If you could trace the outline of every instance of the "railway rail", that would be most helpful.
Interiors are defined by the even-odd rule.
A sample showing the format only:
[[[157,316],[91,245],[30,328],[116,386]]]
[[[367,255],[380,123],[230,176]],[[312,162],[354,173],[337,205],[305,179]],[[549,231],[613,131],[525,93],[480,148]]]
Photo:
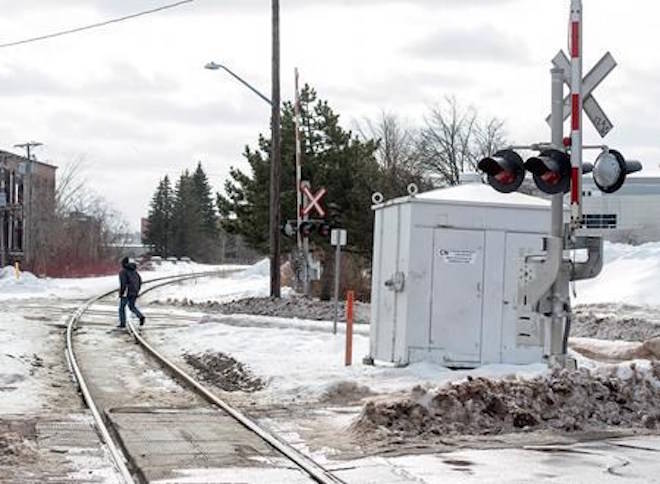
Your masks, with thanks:
[[[153,359],[157,364],[175,377],[193,392],[228,416],[268,445],[313,481],[322,484],[340,484],[344,482],[319,464],[306,456],[277,436],[259,426],[256,422],[221,398],[151,345],[130,320],[127,326],[133,338]],[[76,354],[75,338],[74,337],[84,315],[93,305],[114,294],[118,291],[112,290],[91,298],[78,308],[68,319],[66,333],[66,350],[70,368],[77,383],[81,394],[93,417],[101,439],[106,446],[123,481],[128,484],[140,482],[141,478],[131,471],[128,456],[117,441],[96,400],[89,377],[84,374]],[[200,278],[226,275],[228,271],[211,271],[155,278],[144,282],[147,287],[144,293],[169,285]]]

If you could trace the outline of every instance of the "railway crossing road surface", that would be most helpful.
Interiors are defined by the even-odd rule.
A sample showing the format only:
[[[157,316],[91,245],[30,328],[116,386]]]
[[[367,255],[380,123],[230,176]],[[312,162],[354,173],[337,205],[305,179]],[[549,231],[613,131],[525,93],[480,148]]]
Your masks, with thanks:
[[[247,482],[339,484],[343,482],[310,459],[259,426],[233,407],[221,400],[149,345],[129,321],[130,332],[108,329],[108,316],[101,303],[102,299],[115,293],[111,292],[94,299],[77,309],[70,319],[67,329],[67,347],[70,364],[102,437],[114,459],[124,482],[179,482],[185,475],[207,469],[214,469],[213,482]],[[163,282],[152,281],[152,287],[159,287],[170,282],[182,282],[182,277],[172,277]],[[149,354],[132,344],[133,337]],[[159,322],[152,317],[149,321],[150,327]],[[179,384],[170,374],[186,384]]]

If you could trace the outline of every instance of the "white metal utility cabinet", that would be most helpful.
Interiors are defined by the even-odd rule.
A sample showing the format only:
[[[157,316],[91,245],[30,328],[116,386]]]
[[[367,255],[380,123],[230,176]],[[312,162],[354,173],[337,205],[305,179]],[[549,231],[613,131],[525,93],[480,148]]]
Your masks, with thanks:
[[[423,360],[431,360],[450,367],[470,368],[489,363],[523,364],[543,361],[543,328],[533,319],[521,318],[518,309],[522,261],[526,255],[544,253],[544,241],[551,219],[550,202],[519,193],[502,194],[481,183],[471,183],[393,200],[374,206],[375,216],[370,347],[370,359],[402,365]]]

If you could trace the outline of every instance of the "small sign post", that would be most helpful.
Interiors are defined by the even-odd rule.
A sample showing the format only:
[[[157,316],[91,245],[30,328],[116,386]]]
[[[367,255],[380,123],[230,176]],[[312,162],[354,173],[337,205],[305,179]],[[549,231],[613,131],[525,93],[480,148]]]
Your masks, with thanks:
[[[346,301],[346,335],[345,358],[345,366],[352,366],[352,348],[353,332],[354,310],[354,291],[348,291]]]
[[[331,245],[336,246],[335,275],[335,284],[334,291],[335,305],[333,325],[333,334],[337,334],[338,306],[340,274],[341,256],[341,247],[346,245],[347,241],[347,231],[343,229],[333,229],[331,232]]]

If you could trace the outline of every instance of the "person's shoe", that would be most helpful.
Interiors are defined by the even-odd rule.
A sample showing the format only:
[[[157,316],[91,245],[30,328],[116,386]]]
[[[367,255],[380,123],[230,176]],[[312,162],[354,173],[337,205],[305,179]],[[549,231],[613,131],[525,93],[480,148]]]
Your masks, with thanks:
[[[119,323],[121,324],[116,325],[115,328],[118,329],[125,329],[127,325]]]
[[[142,316],[139,321],[139,323],[140,327],[144,325],[146,318],[143,316]]]

